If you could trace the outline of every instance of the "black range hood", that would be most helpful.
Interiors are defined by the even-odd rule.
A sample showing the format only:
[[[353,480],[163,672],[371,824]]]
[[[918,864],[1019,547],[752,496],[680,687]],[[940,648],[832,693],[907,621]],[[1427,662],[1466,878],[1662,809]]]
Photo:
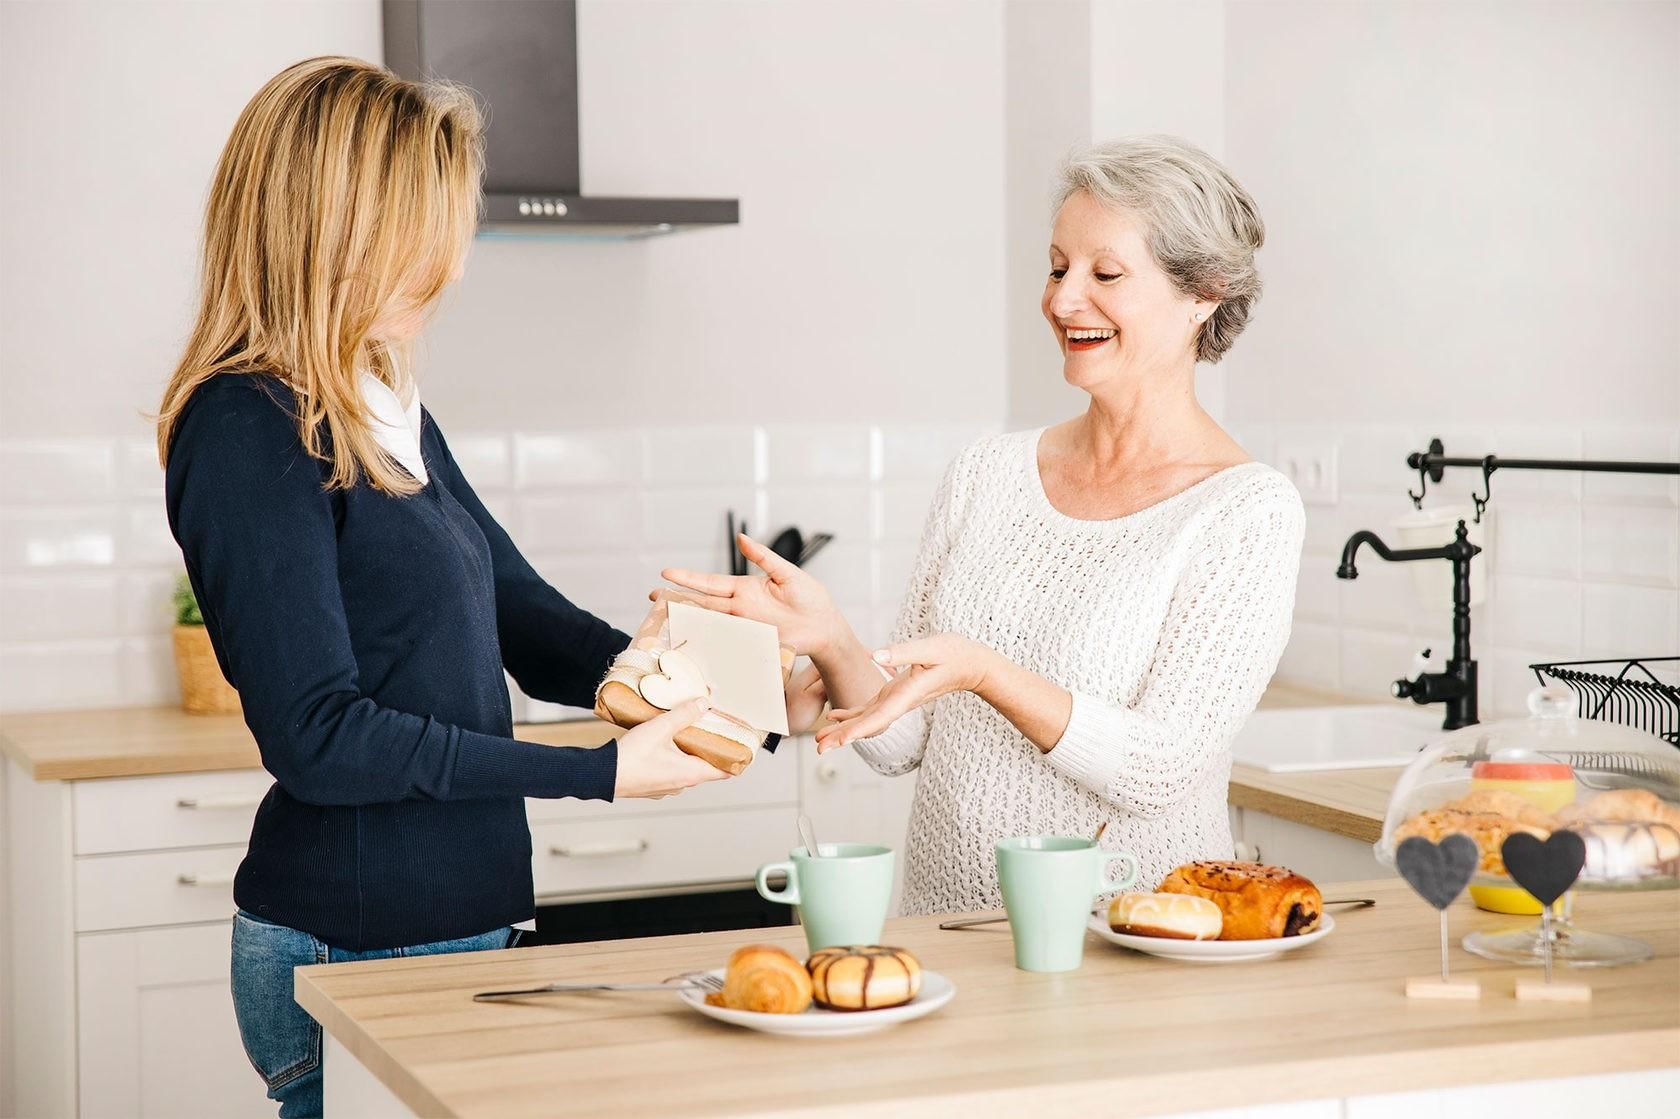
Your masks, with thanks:
[[[382,0],[385,65],[408,79],[443,78],[461,83],[474,90],[487,117],[485,191],[480,236],[574,236],[604,238],[639,238],[690,228],[737,224],[739,200],[653,197],[602,197],[583,194],[580,177],[576,3],[568,0]]]

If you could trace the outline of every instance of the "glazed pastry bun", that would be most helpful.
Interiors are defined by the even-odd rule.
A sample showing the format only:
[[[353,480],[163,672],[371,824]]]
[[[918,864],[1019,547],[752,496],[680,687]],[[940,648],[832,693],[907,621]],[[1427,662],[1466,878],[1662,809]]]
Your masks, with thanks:
[[[825,1008],[837,1010],[868,1010],[888,1008],[910,1002],[921,989],[921,967],[915,956],[903,949],[878,946],[848,946],[820,949],[806,961],[813,983],[815,1001]]]
[[[1113,931],[1134,935],[1193,940],[1219,939],[1222,930],[1223,914],[1218,905],[1203,897],[1187,894],[1163,893],[1122,893],[1111,900],[1108,910],[1108,924]]]

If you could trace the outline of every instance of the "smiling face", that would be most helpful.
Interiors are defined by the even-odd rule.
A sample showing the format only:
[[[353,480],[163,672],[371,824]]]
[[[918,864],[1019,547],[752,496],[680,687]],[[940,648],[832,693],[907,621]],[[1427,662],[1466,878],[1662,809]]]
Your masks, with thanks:
[[[1056,216],[1049,254],[1050,267],[1041,307],[1064,354],[1064,377],[1070,384],[1086,390],[1155,373],[1193,369],[1196,335],[1201,323],[1194,316],[1210,314],[1215,304],[1184,295],[1156,262],[1146,242],[1143,222],[1133,213],[1104,206],[1082,189],[1070,195]]]

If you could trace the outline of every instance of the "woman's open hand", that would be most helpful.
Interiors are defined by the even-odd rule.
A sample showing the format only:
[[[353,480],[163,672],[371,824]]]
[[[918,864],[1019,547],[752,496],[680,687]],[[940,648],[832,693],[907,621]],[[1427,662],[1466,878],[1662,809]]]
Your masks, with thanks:
[[[866,705],[855,709],[834,709],[830,713],[835,722],[817,735],[818,753],[841,747],[857,739],[877,735],[903,714],[951,692],[980,690],[997,653],[978,642],[949,633],[889,646],[875,654],[875,663],[887,668],[903,668]]]
[[[765,576],[732,576],[674,568],[661,571],[661,577],[699,595],[705,608],[771,624],[777,628],[781,642],[792,647],[796,654],[820,655],[846,627],[823,583],[742,533],[737,540],[742,555],[765,572]]]
[[[828,698],[824,682],[816,666],[808,664],[790,677],[785,690],[788,722],[791,734],[796,735],[807,733],[821,717]]]
[[[618,740],[618,760],[614,794],[615,798],[637,798],[660,799],[696,785],[730,776],[727,772],[681,750],[673,741],[674,735],[697,722],[711,708],[706,700],[691,700],[625,732]]]

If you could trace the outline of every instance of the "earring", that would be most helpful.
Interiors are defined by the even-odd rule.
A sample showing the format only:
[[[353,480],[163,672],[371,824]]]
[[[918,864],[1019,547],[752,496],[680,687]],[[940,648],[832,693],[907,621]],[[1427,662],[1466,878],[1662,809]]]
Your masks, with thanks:
[[[1198,323],[1202,322],[1205,317],[1205,314],[1199,313],[1193,317],[1193,321]]]

